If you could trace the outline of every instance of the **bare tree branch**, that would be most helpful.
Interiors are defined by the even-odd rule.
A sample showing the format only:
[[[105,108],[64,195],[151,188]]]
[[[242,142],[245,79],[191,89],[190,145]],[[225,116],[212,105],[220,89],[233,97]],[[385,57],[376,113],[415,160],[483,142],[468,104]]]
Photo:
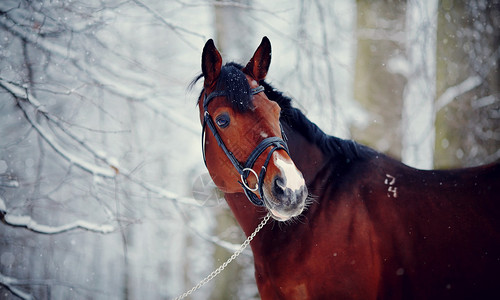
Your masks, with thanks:
[[[129,99],[138,102],[144,103],[147,108],[152,110],[183,128],[195,134],[199,134],[199,128],[192,122],[168,110],[166,110],[153,103],[147,101],[151,96],[151,91],[154,85],[142,76],[127,70],[119,69],[111,63],[104,61],[99,69],[85,67],[79,57],[78,52],[73,49],[60,46],[45,39],[44,37],[28,32],[16,24],[14,20],[0,18],[0,25],[23,40],[34,45],[38,48],[42,49],[46,52],[64,59],[71,61],[74,66],[83,72],[87,73],[93,82],[107,91],[124,99]],[[157,17],[167,21],[142,2],[137,0],[136,3],[147,9]],[[121,80],[132,84],[121,84],[119,88],[116,85],[116,78],[120,78]],[[121,55],[112,49],[107,49],[123,59]],[[141,85],[144,88],[136,88]],[[100,45],[105,48],[105,45]]]
[[[9,214],[5,212],[0,211],[0,219],[7,225],[14,227],[18,227],[25,228],[31,231],[38,233],[51,235],[54,234],[58,234],[78,229],[105,234],[110,233],[116,231],[116,229],[113,225],[105,224],[101,225],[82,220],[77,220],[73,222],[63,225],[55,226],[51,226],[40,224],[34,220],[29,216],[14,216]]]
[[[116,176],[116,172],[112,165],[107,166],[110,168],[101,167],[83,160],[84,159],[79,158],[65,150],[62,146],[57,143],[54,137],[49,134],[32,118],[20,100],[18,102],[18,106],[23,113],[26,119],[39,134],[49,145],[56,152],[69,163],[77,166],[85,171],[98,176],[109,178],[113,178]],[[40,106],[38,101],[33,100],[34,97],[19,87],[0,79],[0,85],[17,99],[26,100],[32,99],[32,103],[36,103],[35,108],[40,111],[45,111],[43,107]]]
[[[79,229],[106,234],[114,231],[117,229],[113,226],[108,224],[101,225],[82,220],[77,220],[68,224],[56,226],[52,226],[44,225],[40,224],[27,215],[22,216],[18,216],[9,214],[4,200],[0,196],[0,220],[5,224],[14,227],[21,227],[37,233],[48,234],[57,234]]]
[[[20,298],[26,300],[31,300],[35,298],[31,295],[22,291],[14,286],[20,284],[17,279],[10,277],[7,276],[0,273],[0,285],[1,285],[8,289],[11,293]]]
[[[17,99],[18,106],[22,111],[25,117],[32,126],[49,145],[57,153],[68,162],[93,175],[108,178],[115,178],[118,174],[122,175],[143,188],[148,191],[156,194],[163,198],[175,201],[179,203],[199,206],[198,202],[192,198],[180,196],[163,188],[153,185],[133,176],[131,171],[118,166],[117,162],[107,157],[101,152],[95,150],[84,141],[66,129],[55,119],[51,116],[34,96],[21,87],[0,78],[0,86],[10,93],[14,97]],[[82,146],[86,150],[91,153],[93,157],[103,162],[108,168],[89,163],[65,150],[62,146],[57,143],[54,138],[33,119],[28,112],[22,101],[26,101],[33,106],[36,111],[43,114],[45,118],[54,123],[73,140]]]
[[[199,37],[204,40],[208,39],[203,35],[198,33],[179,26],[172,23],[167,20],[156,11],[143,2],[139,0],[131,0],[134,2],[139,6],[145,9],[163,24],[170,28],[171,30],[177,34],[179,38],[185,42],[185,43],[193,49],[197,50],[196,46],[191,43],[181,35],[181,31],[182,32],[195,36]]]
[[[445,92],[441,94],[441,95],[437,100],[435,105],[436,107],[436,112],[437,112],[449,104],[457,97],[479,86],[483,81],[479,76],[471,76],[460,83],[454,86],[447,88]]]

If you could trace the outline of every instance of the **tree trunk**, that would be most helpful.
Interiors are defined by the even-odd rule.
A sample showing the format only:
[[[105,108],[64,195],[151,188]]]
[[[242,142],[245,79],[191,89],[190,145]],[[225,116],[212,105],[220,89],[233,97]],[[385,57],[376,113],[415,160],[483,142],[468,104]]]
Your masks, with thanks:
[[[402,147],[402,161],[411,166],[424,169],[431,169],[433,165],[433,156],[435,137],[435,130],[434,126],[435,116],[434,104],[436,87],[436,43],[437,21],[437,0],[423,1],[410,0],[407,4],[406,13],[406,24],[407,46],[406,50],[408,62],[408,80],[404,92],[404,100],[402,119],[403,126]]]

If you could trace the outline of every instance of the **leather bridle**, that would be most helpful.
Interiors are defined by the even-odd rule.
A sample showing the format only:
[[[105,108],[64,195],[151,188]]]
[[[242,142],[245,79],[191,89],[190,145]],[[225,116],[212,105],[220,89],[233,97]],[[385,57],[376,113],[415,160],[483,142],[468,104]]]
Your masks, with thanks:
[[[268,164],[274,151],[279,150],[284,150],[289,153],[288,147],[286,141],[286,137],[280,124],[282,135],[285,140],[279,137],[268,137],[261,141],[251,153],[244,164],[240,163],[230,150],[226,146],[224,142],[219,134],[211,116],[208,111],[208,105],[214,98],[222,96],[227,96],[226,92],[222,90],[223,91],[214,91],[208,95],[204,94],[203,106],[204,112],[204,118],[202,134],[202,144],[203,158],[206,166],[205,147],[205,133],[207,125],[217,142],[240,175],[241,181],[238,181],[242,187],[248,199],[256,206],[264,206],[263,181],[266,174]],[[270,147],[272,147],[270,151],[267,155],[266,159],[258,175],[253,169],[253,167],[256,161],[265,150]],[[254,188],[250,188],[248,185],[247,178],[251,172],[257,178],[258,182]],[[258,87],[250,89],[250,94],[254,95],[264,91],[264,86],[258,86]],[[260,198],[254,192],[259,191]]]

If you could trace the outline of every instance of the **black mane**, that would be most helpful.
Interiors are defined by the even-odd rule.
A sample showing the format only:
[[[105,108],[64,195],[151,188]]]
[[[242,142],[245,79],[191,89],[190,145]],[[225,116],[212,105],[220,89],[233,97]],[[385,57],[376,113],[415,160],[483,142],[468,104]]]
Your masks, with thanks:
[[[367,157],[369,153],[373,153],[374,151],[367,147],[359,144],[351,140],[345,140],[325,134],[319,127],[308,119],[299,109],[295,108],[291,105],[292,100],[288,97],[284,96],[283,93],[275,89],[269,84],[263,81],[260,84],[264,86],[266,95],[269,99],[278,103],[281,108],[281,115],[280,120],[299,133],[303,136],[310,142],[316,144],[324,154],[340,155],[345,156],[346,159],[353,160],[359,158],[363,158]]]
[[[350,160],[361,158],[366,158],[370,153],[374,153],[374,150],[350,140],[345,140],[325,134],[317,125],[312,122],[298,109],[292,106],[292,100],[281,92],[275,89],[268,82],[262,81],[260,83],[265,89],[266,96],[271,100],[277,102],[281,109],[281,113],[280,120],[291,128],[298,132],[310,142],[317,145],[324,154],[341,155]],[[216,87],[216,91],[226,91],[228,100],[232,103],[234,109],[240,112],[244,112],[254,107],[250,93],[250,88],[245,76],[242,71],[243,66],[233,62],[223,65]],[[193,86],[204,75],[200,75],[193,80],[190,86]]]

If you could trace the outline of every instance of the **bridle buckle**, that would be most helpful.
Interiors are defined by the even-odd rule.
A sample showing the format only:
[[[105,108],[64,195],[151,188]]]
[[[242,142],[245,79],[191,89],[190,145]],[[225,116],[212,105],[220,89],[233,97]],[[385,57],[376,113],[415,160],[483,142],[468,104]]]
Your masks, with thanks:
[[[259,188],[259,183],[258,185],[259,178],[258,174],[251,168],[245,168],[242,170],[242,174],[240,176],[242,185],[247,189],[253,192],[256,192]],[[257,180],[257,183],[256,183],[254,188],[253,189],[248,186],[247,181],[243,176],[246,171],[248,171],[254,175]],[[247,175],[246,177],[248,177]]]

